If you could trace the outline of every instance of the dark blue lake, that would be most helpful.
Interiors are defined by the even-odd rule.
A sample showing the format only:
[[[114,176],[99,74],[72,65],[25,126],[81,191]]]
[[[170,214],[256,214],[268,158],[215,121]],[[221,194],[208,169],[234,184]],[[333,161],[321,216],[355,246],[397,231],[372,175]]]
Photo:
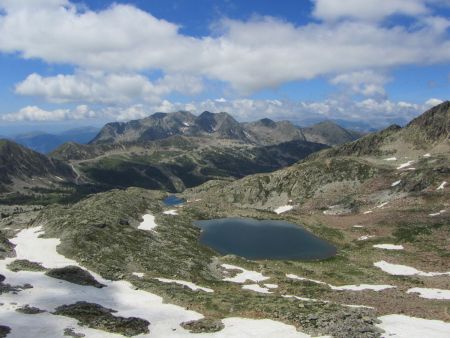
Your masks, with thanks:
[[[185,203],[185,200],[174,195],[171,195],[167,197],[163,200],[163,203],[169,206],[172,206],[181,204]]]
[[[202,230],[200,237],[200,242],[222,254],[232,254],[244,257],[250,259],[267,259],[280,260],[299,259],[306,260],[325,259],[334,256],[337,251],[333,245],[326,241],[319,238],[300,226],[288,222],[271,220],[257,220],[246,218],[226,218],[195,222]]]

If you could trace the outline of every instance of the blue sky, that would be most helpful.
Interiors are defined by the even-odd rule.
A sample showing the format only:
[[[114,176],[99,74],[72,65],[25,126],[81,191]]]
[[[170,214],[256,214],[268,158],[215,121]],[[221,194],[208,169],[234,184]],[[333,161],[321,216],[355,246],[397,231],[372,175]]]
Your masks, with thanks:
[[[227,111],[240,120],[253,120],[265,117],[290,120],[299,124],[324,119],[361,120],[377,128],[394,122],[403,123],[441,101],[450,98],[450,4],[445,0],[305,0],[301,1],[175,0],[92,1],[64,0],[0,0],[0,135],[36,130],[52,131],[83,125],[100,125],[108,121],[142,118],[156,111],[190,110],[196,114],[204,110]]]

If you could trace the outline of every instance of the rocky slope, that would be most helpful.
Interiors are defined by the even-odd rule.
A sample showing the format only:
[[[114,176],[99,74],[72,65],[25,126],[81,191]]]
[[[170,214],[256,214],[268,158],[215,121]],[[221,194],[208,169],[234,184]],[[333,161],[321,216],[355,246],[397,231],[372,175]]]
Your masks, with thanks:
[[[76,176],[70,166],[58,160],[49,158],[41,154],[24,147],[11,141],[5,140],[0,140],[0,191],[7,191],[19,189],[25,186],[30,186],[41,185],[46,186],[63,181],[73,181]]]

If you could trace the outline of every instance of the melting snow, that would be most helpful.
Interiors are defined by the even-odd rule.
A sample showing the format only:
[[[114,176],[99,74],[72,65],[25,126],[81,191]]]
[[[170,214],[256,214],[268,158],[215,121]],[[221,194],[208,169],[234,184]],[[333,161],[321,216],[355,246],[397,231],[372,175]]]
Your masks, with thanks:
[[[332,290],[339,291],[360,291],[367,290],[380,291],[385,289],[394,288],[395,288],[395,286],[387,285],[374,285],[366,284],[352,285],[336,286],[320,281],[297,276],[297,275],[292,274],[288,274],[285,276],[292,279],[309,281],[317,284],[326,285],[332,289]]]
[[[395,286],[387,285],[376,285],[364,284],[360,284],[358,285],[347,285],[336,287],[338,286],[329,285],[331,289],[339,291],[361,291],[368,290],[377,291],[381,291],[386,289],[395,288]]]
[[[446,210],[444,209],[436,213],[433,213],[429,214],[429,216],[434,217],[434,216],[438,216],[446,212]]]
[[[360,241],[364,241],[374,237],[376,236],[370,235],[363,235],[365,236],[361,236],[356,240]]]
[[[242,271],[235,275],[237,276],[224,278],[223,280],[226,281],[237,283],[244,283],[248,280],[252,281],[257,283],[269,279],[269,277],[263,276],[260,272],[250,271],[234,265],[226,264],[222,264],[221,266],[227,270],[237,270]]]
[[[140,223],[138,227],[138,229],[149,231],[155,231],[154,229],[157,225],[155,222],[155,218],[154,216],[150,214],[147,214],[143,216],[143,222]]]
[[[398,170],[408,167],[413,163],[415,162],[411,160],[412,161],[409,161],[400,165],[401,166],[397,167]]]
[[[433,299],[450,300],[450,290],[435,289],[429,288],[412,288],[408,290],[407,289],[407,293],[416,293],[420,294],[420,297],[429,299]]]
[[[390,250],[402,250],[405,248],[401,245],[385,244],[377,244],[372,246],[375,248]]]
[[[450,272],[424,272],[408,266],[389,263],[385,261],[380,261],[373,264],[382,270],[387,273],[393,275],[410,276],[414,275],[430,277],[436,276],[449,275],[450,277]]]
[[[69,265],[75,265],[80,266],[76,262],[57,253],[56,248],[60,243],[59,239],[38,238],[43,229],[37,227],[20,231],[11,241],[15,246],[17,257],[0,260],[0,273],[6,277],[6,283],[13,285],[33,284],[33,288],[23,290],[17,293],[2,293],[2,303],[7,304],[0,307],[0,315],[3,325],[9,326],[12,330],[8,337],[14,338],[27,337],[32,331],[34,336],[51,338],[62,337],[65,328],[70,328],[89,337],[102,338],[114,338],[123,336],[79,326],[75,319],[50,314],[56,307],[66,304],[72,304],[79,301],[86,301],[117,310],[115,315],[127,317],[132,316],[148,320],[151,324],[151,335],[140,335],[140,337],[198,337],[181,327],[180,323],[203,318],[202,314],[178,306],[164,303],[162,298],[151,293],[141,290],[135,290],[131,283],[124,281],[107,281],[97,274],[90,272],[97,280],[107,286],[100,289],[89,286],[82,286],[46,276],[43,272],[35,272],[25,271],[13,272],[7,269],[7,265],[16,259],[25,259],[35,262],[39,262],[47,268],[57,268]],[[293,338],[307,338],[311,336],[296,331],[296,327],[271,320],[255,320],[235,317],[223,319],[225,328],[219,332],[200,335],[204,338],[247,337],[256,338],[262,337],[267,338],[277,336]],[[28,315],[16,312],[14,309],[28,304],[50,312],[33,315]]]
[[[242,286],[242,289],[247,290],[249,290],[260,293],[268,294],[272,293],[268,288],[259,286],[258,284],[253,284],[249,285],[246,285]]]
[[[422,338],[426,337],[441,338],[448,338],[450,330],[450,323],[437,320],[429,320],[401,315],[393,314],[379,317],[381,324],[376,325],[386,331],[385,332],[384,337],[400,338]]]
[[[133,272],[132,275],[140,278],[143,278],[145,274],[143,273],[137,272]]]
[[[189,288],[194,291],[200,290],[206,292],[211,293],[215,291],[209,288],[197,286],[197,285],[191,282],[184,281],[180,280],[176,280],[163,278],[154,278],[163,283],[173,283],[188,287]]]
[[[401,183],[401,180],[400,180],[393,182],[391,185],[391,187],[394,187]]]
[[[275,209],[274,211],[276,214],[280,214],[291,210],[293,209],[293,206],[289,205],[284,205],[286,206],[281,206]]]
[[[163,214],[168,215],[178,215],[178,211],[174,209],[170,210],[168,210],[163,212]]]
[[[443,190],[444,188],[447,184],[447,182],[445,181],[441,183],[441,185],[435,190]]]
[[[276,284],[264,284],[265,287],[269,289],[274,289],[278,288],[278,285]]]
[[[381,204],[377,206],[377,208],[381,208],[387,205],[389,202],[385,202],[381,203]]]

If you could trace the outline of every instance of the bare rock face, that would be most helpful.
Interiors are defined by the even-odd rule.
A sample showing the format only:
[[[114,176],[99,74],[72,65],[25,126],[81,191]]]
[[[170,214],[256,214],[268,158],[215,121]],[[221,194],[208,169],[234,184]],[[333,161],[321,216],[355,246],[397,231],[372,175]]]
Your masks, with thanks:
[[[149,333],[149,328],[150,323],[146,320],[134,317],[127,318],[113,315],[116,310],[109,309],[97,304],[85,302],[79,302],[69,305],[64,305],[56,308],[54,314],[75,318],[83,325],[96,329],[102,330],[113,333],[117,333],[129,337],[142,334]]]

